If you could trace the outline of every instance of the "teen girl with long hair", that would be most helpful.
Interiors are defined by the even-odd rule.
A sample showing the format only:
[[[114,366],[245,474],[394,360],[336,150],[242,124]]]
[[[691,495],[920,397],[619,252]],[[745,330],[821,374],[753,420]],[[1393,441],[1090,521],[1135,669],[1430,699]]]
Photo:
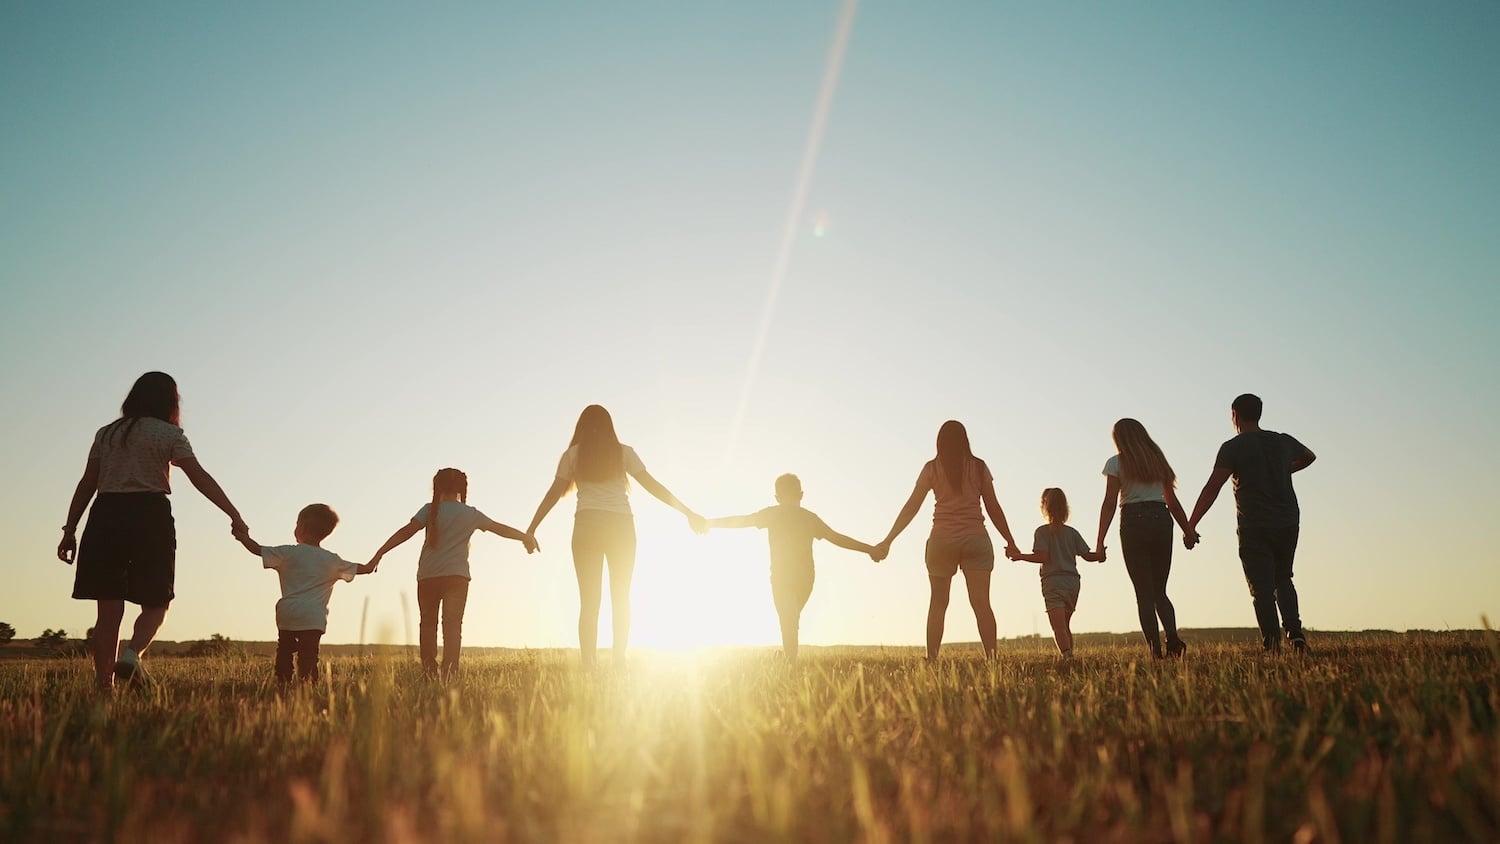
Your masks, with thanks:
[[[965,427],[952,419],[942,425],[937,437],[936,457],[923,465],[912,493],[895,520],[886,538],[876,546],[876,560],[888,555],[891,543],[911,523],[929,492],[935,495],[933,526],[927,542],[925,555],[931,590],[926,629],[927,659],[935,661],[941,644],[953,577],[959,570],[963,571],[970,603],[987,657],[995,655],[996,623],[988,591],[995,558],[993,545],[985,527],[981,504],[1007,544],[1007,554],[1016,553],[1015,542],[994,491],[993,478],[985,462],[973,455]]]
[[[406,525],[396,531],[369,561],[373,571],[384,555],[420,532],[426,532],[417,567],[417,594],[419,613],[419,651],[423,671],[429,675],[438,673],[437,634],[440,613],[443,633],[442,672],[447,675],[457,669],[461,652],[462,626],[471,577],[469,557],[471,538],[476,531],[485,531],[522,542],[529,554],[537,550],[533,539],[512,527],[496,522],[467,503],[467,476],[456,468],[443,468],[433,476],[431,501],[420,508]]]
[[[696,532],[706,531],[706,522],[651,475],[633,449],[619,441],[609,412],[600,405],[590,405],[580,413],[570,444],[560,459],[554,481],[545,493],[526,532],[531,539],[546,516],[571,487],[577,489],[577,506],[571,545],[580,598],[578,629],[582,662],[586,668],[595,665],[604,566],[608,565],[612,606],[613,646],[616,661],[622,660],[627,650],[630,626],[630,587],[636,556],[636,534],[629,499],[629,478],[633,478],[650,494],[685,515]]]
[[[231,519],[231,532],[238,537],[249,529],[214,478],[200,465],[180,425],[180,398],[175,380],[164,372],[147,372],[137,379],[121,407],[121,417],[96,432],[83,475],[75,490],[57,553],[62,562],[77,563],[73,598],[97,602],[97,618],[91,650],[99,688],[111,689],[115,678],[125,681],[144,679],[139,659],[156,636],[175,593],[175,525],[169,500],[171,465],[177,465],[197,489]],[[130,640],[120,650],[119,638],[126,600],[141,607]],[[80,543],[75,537],[75,529],[92,499],[94,503]]]
[[[1118,452],[1105,463],[1106,489],[1101,507],[1096,546],[1102,548],[1117,505],[1121,512],[1120,547],[1135,593],[1141,629],[1153,657],[1162,658],[1163,648],[1158,620],[1166,635],[1166,655],[1181,656],[1187,647],[1178,634],[1175,609],[1165,591],[1171,568],[1174,519],[1188,537],[1196,537],[1175,494],[1176,477],[1161,448],[1153,441],[1142,424],[1133,418],[1121,418],[1113,427],[1112,436]]]

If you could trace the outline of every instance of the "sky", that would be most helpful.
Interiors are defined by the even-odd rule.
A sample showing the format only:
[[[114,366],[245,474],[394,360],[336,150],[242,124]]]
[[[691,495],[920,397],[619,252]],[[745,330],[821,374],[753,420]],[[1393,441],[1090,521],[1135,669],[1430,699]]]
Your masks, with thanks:
[[[136,376],[159,368],[179,380],[186,434],[263,544],[289,543],[298,508],[326,501],[343,519],[324,546],[363,561],[427,499],[438,467],[465,469],[472,503],[500,522],[525,527],[585,404],[603,403],[652,473],[700,513],[729,516],[767,506],[778,473],[800,474],[808,506],[837,530],[874,543],[889,529],[946,419],[963,420],[1018,537],[1030,538],[1044,486],[1064,488],[1079,532],[1094,537],[1115,419],[1138,417],[1169,456],[1189,508],[1230,429],[1228,403],[1246,390],[1265,398],[1264,426],[1293,433],[1320,456],[1296,481],[1304,519],[1295,572],[1310,629],[1473,628],[1500,617],[1500,557],[1484,531],[1496,508],[1500,278],[1500,5],[1486,4],[917,4],[868,1],[737,4],[183,4],[11,3],[0,6],[0,437],[0,527],[8,538],[0,617],[26,638],[57,627],[79,636],[94,620],[53,551],[94,431],[111,420]],[[764,536],[751,529],[693,536],[679,514],[634,490],[641,547],[634,585],[635,645],[666,648],[775,643]],[[490,535],[475,536],[465,644],[522,647],[576,646],[570,497],[542,524],[538,556]],[[229,537],[227,521],[177,473],[172,487],[179,539],[177,595],[161,637],[272,640],[277,579]],[[882,564],[822,542],[803,642],[908,645],[922,642],[928,587],[922,556],[931,500]],[[1226,487],[1193,552],[1177,551],[1169,590],[1183,627],[1253,626]],[[378,573],[335,588],[327,642],[414,642],[417,539],[387,556]],[[1108,563],[1085,566],[1075,631],[1136,630],[1132,592],[1111,530]],[[1034,567],[999,560],[991,592],[1003,637],[1047,631]],[[959,586],[947,620],[950,641],[978,638]]]

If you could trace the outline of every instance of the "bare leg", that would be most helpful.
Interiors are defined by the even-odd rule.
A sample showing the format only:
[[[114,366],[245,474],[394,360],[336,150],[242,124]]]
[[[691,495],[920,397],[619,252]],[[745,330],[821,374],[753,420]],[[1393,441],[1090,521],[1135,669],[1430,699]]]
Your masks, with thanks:
[[[1054,633],[1055,642],[1060,653],[1066,655],[1071,654],[1073,650],[1073,641],[1070,626],[1071,612],[1065,608],[1056,608],[1047,610],[1048,619]]]
[[[612,610],[612,644],[614,658],[617,664],[623,663],[628,649],[631,621],[630,594],[637,549],[633,521],[618,527],[618,533],[610,537],[607,559],[608,564]]]
[[[598,619],[602,598],[603,551],[579,549],[575,544],[574,553],[575,573],[577,578],[580,598],[578,630],[582,662],[585,667],[593,667],[597,648]]]
[[[135,622],[132,636],[128,644],[138,655],[142,655],[151,644],[164,620],[168,606],[159,607],[143,607]]]
[[[97,604],[97,616],[93,640],[93,658],[98,685],[102,690],[113,687],[113,666],[117,658],[120,628],[123,619],[124,607],[124,600],[99,600]]]
[[[950,596],[951,576],[940,577],[929,575],[931,590],[926,630],[927,656],[928,661],[937,659],[944,631],[945,618]]]
[[[997,624],[990,602],[990,589],[991,571],[971,571],[965,570],[964,575],[970,604],[975,616],[979,634],[987,657],[994,657],[996,650]]]

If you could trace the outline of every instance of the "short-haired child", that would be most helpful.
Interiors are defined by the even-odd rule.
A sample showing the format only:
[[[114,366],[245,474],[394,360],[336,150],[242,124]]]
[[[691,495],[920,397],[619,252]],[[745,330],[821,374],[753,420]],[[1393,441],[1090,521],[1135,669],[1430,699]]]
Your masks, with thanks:
[[[752,514],[712,519],[708,520],[708,527],[731,528],[756,527],[767,531],[770,551],[770,579],[774,604],[779,617],[784,655],[790,663],[798,658],[800,614],[809,599],[814,583],[813,540],[823,539],[843,548],[868,554],[875,560],[876,548],[831,530],[820,517],[801,506],[803,492],[800,480],[795,474],[783,474],[774,481],[777,504]]]
[[[1104,546],[1094,553],[1080,534],[1066,523],[1069,515],[1069,506],[1064,492],[1058,488],[1046,488],[1041,495],[1041,510],[1048,522],[1035,530],[1032,554],[1013,554],[1010,559],[1040,564],[1041,589],[1045,607],[1059,653],[1066,659],[1073,659],[1074,652],[1071,622],[1080,594],[1081,578],[1076,565],[1076,558],[1102,563],[1105,559]]]
[[[275,665],[276,679],[284,684],[292,681],[295,655],[298,678],[310,681],[318,679],[319,640],[326,631],[329,603],[334,585],[339,581],[352,581],[355,576],[374,572],[374,564],[361,565],[347,561],[320,545],[338,524],[338,515],[327,504],[310,504],[299,512],[294,530],[295,545],[261,546],[245,533],[239,540],[249,552],[261,557],[264,567],[278,572],[282,596],[276,605],[276,619],[279,631]]]

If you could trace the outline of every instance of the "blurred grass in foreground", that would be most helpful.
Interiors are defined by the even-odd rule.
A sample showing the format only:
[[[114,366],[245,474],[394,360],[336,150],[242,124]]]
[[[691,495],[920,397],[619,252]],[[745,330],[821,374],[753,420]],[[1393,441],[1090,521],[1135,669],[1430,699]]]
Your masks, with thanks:
[[[1495,635],[1432,633],[1315,638],[1312,657],[1266,657],[1249,645],[1199,645],[1182,661],[1151,664],[1138,647],[1085,648],[1076,665],[1065,667],[1040,643],[986,664],[975,651],[950,647],[938,667],[924,666],[914,649],[816,650],[795,670],[762,650],[638,655],[627,670],[582,675],[568,656],[555,653],[468,658],[462,675],[448,684],[425,681],[400,657],[330,657],[321,684],[279,696],[266,659],[147,659],[158,688],[101,699],[82,660],[0,662],[0,838],[7,840],[278,841],[991,840],[1500,841],[1500,702]]]

